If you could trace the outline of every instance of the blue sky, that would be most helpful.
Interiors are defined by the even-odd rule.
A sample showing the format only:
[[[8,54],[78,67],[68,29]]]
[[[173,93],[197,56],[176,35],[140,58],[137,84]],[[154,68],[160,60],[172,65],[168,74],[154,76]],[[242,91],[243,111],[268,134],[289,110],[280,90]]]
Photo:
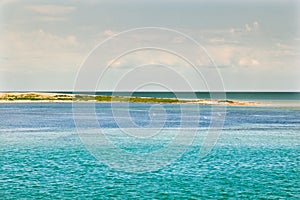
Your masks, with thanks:
[[[88,55],[97,44],[119,32],[138,27],[163,27],[176,30],[188,35],[196,40],[204,47],[215,62],[218,70],[223,80],[225,89],[232,91],[300,91],[299,76],[300,72],[299,61],[300,54],[299,15],[299,1],[294,0],[230,1],[215,0],[209,1],[188,0],[184,1],[173,0],[157,1],[129,0],[117,1],[113,0],[85,1],[32,1],[2,0],[0,6],[0,90],[72,90],[81,65]],[[134,53],[114,62],[104,78],[102,85],[97,89],[114,90],[113,84],[136,66],[146,64],[157,63],[170,66],[170,70],[180,74],[192,84],[194,90],[206,90],[203,80],[199,80],[193,76],[192,70],[177,57],[165,52],[147,51],[143,51]],[[194,61],[204,57],[203,52],[195,53],[190,43],[171,34],[169,38],[160,34],[156,31],[150,31],[143,36],[133,33],[119,44],[116,39],[113,46],[108,46],[105,55],[117,49],[130,48],[131,43],[143,43],[147,39],[150,46],[154,42],[165,48],[172,48],[176,44],[180,45],[179,51],[190,56]],[[205,71],[211,63],[206,62],[207,58],[203,58],[200,63],[196,63],[198,68]],[[153,70],[146,69],[149,80],[157,75],[159,69],[153,65]],[[172,89],[183,90],[188,90],[178,84]],[[131,79],[135,79],[140,75],[137,71]],[[96,61],[95,66],[102,68]],[[91,71],[91,76],[96,72]],[[161,77],[167,79],[171,77]]]

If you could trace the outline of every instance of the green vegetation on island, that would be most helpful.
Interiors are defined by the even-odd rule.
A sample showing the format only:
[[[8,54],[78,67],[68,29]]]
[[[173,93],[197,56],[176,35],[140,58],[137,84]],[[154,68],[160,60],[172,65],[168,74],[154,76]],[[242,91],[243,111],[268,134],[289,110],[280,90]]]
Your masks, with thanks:
[[[9,101],[53,101],[57,100],[68,101],[73,100],[73,96],[69,95],[61,95],[59,94],[55,95],[51,95],[36,93],[15,93],[9,94],[11,93],[7,93],[0,95],[0,100]]]
[[[1,95],[0,96],[0,100],[5,101],[86,101],[107,102],[116,102],[149,103],[170,103],[187,102],[183,100],[182,100],[167,98],[160,98],[140,97],[136,97],[116,96],[112,96],[78,95],[61,94],[41,93],[5,93]]]
[[[215,105],[221,105],[244,106],[258,106],[262,104],[252,102],[241,101],[229,100],[222,100],[200,99],[186,100],[182,99],[170,98],[155,98],[151,97],[117,96],[106,96],[94,95],[80,94],[46,93],[36,93],[30,92],[32,93],[0,93],[0,101],[5,102],[44,102],[42,101],[49,102],[72,102],[70,101],[79,102],[119,102],[142,103],[187,103],[192,104]]]

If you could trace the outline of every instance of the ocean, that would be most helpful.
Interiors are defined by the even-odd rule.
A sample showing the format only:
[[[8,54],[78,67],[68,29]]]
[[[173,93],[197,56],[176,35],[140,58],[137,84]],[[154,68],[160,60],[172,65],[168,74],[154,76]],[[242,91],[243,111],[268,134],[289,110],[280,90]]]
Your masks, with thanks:
[[[76,105],[79,110],[74,110],[72,103],[0,103],[0,199],[157,199],[296,199],[300,199],[300,111],[299,107],[264,106],[260,107],[227,107],[226,110],[219,106],[226,114],[218,137],[212,138],[208,130],[216,128],[211,124],[214,109],[210,106],[170,104],[114,103],[97,103],[92,105],[95,113],[85,112],[85,108],[90,105],[83,102]],[[205,156],[200,152],[208,146],[207,139],[215,139]],[[89,123],[96,119],[97,129]],[[86,134],[91,139],[85,139]]]

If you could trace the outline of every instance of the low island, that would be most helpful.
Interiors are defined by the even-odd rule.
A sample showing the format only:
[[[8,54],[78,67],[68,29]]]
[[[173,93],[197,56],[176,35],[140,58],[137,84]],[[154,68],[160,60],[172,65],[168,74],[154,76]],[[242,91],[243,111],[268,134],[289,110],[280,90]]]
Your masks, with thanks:
[[[52,93],[40,93],[36,92],[20,93],[12,93],[0,93],[0,102],[2,103],[17,102],[15,103],[30,102],[119,102],[142,103],[149,103],[172,104],[194,104],[213,105],[217,105],[240,106],[261,106],[262,104],[255,102],[244,101],[230,100],[223,100],[201,99],[190,99],[164,98],[141,97],[127,96],[106,96],[98,95],[76,94]]]

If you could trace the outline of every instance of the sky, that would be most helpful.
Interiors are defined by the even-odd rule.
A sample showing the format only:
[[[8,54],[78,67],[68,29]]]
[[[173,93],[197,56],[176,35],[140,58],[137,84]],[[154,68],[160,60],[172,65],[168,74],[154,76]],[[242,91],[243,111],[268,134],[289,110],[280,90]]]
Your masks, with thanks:
[[[214,90],[239,91],[300,91],[300,36],[299,31],[300,23],[300,0],[245,0],[241,1],[211,0],[167,0],[163,1],[153,0],[124,0],[58,1],[28,0],[24,1],[12,0],[1,0],[0,5],[0,91],[71,91],[75,89],[82,90],[153,90],[200,91]]]

